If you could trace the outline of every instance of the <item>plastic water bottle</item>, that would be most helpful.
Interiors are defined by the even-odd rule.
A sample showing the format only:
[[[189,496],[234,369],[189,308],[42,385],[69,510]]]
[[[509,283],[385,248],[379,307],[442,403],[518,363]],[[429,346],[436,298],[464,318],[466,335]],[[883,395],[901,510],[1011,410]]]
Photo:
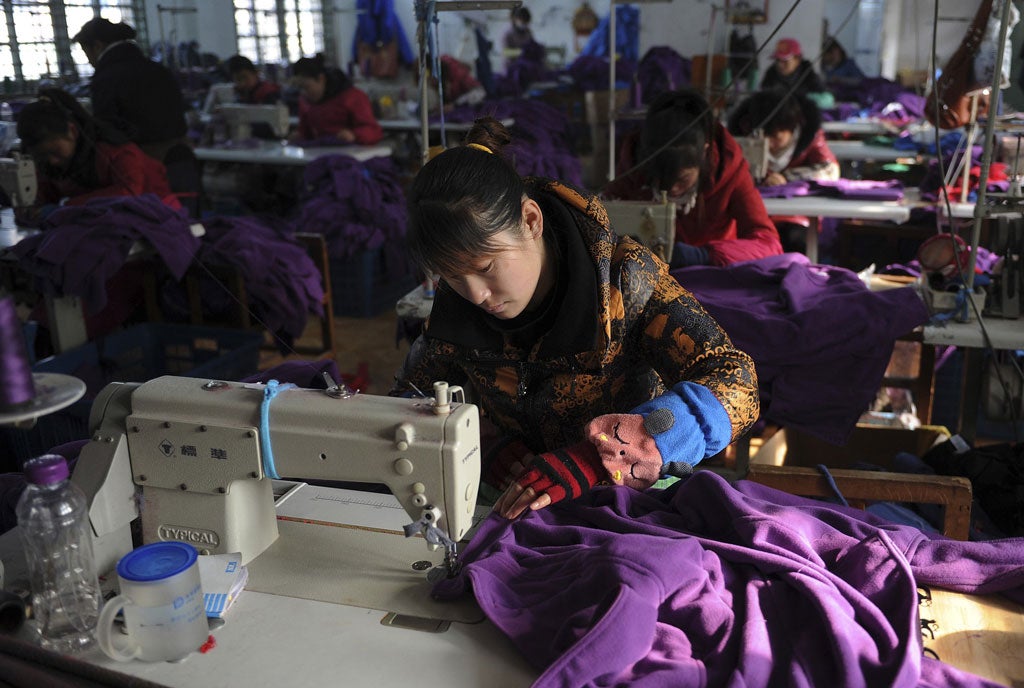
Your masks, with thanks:
[[[41,646],[67,655],[89,648],[95,641],[95,632],[101,601],[101,593],[95,568],[86,497],[79,487],[68,480],[69,472],[65,458],[54,455],[45,455],[26,462],[24,471],[28,484],[16,507],[17,519],[26,559],[32,595],[32,608]]]

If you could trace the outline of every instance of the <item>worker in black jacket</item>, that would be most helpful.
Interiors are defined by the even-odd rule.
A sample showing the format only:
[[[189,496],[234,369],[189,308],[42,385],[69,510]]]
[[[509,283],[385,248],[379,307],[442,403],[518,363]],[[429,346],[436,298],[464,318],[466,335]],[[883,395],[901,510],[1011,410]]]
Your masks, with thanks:
[[[173,73],[163,65],[148,58],[135,41],[136,30],[124,22],[115,24],[104,18],[94,18],[85,24],[73,39],[79,43],[95,70],[91,83],[92,114],[97,118],[106,121],[120,129],[147,154],[164,163],[168,150],[186,142],[185,104],[181,89]]]

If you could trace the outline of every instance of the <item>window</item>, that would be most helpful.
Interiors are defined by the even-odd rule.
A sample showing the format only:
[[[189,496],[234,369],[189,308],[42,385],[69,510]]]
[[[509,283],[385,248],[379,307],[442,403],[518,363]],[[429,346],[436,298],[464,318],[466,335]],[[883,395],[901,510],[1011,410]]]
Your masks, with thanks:
[[[70,0],[61,4],[38,0],[2,0],[3,22],[0,28],[0,73],[7,83],[8,78],[21,91],[26,83],[46,79],[74,82],[80,77],[91,75],[92,69],[80,48],[70,40],[86,22],[96,16],[102,16],[114,22],[125,21],[136,29],[140,42],[146,42],[144,0]]]
[[[310,56],[324,49],[323,15],[320,0],[234,0],[238,53],[249,58],[258,65],[290,63],[304,56]]]

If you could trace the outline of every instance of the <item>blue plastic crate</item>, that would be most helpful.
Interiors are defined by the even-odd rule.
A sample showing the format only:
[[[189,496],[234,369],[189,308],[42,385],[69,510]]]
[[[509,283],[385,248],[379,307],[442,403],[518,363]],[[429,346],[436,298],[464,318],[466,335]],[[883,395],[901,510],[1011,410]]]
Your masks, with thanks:
[[[395,307],[398,299],[413,289],[417,283],[415,273],[409,265],[389,266],[385,252],[377,247],[343,260],[335,259],[330,260],[331,288],[334,314],[343,317],[372,317]]]
[[[110,382],[140,382],[164,375],[171,375],[226,380],[237,380],[257,373],[263,336],[259,331],[214,328],[173,324],[144,324],[116,332],[76,348],[42,360],[33,366],[33,371],[72,375],[84,380],[87,390],[82,399],[61,411],[41,417],[32,429],[0,428],[0,441],[8,448],[7,457],[0,456],[0,470],[18,470],[24,461],[66,442],[87,438],[89,415],[92,403],[99,391]]]

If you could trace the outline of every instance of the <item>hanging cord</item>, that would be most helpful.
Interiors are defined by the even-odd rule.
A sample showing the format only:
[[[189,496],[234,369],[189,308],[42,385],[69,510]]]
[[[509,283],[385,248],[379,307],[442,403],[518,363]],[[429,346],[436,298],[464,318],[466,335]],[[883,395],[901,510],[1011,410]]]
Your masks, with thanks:
[[[842,506],[849,507],[850,505],[841,492],[835,480],[828,467],[824,464],[818,464],[816,467],[824,479],[838,501]]]

